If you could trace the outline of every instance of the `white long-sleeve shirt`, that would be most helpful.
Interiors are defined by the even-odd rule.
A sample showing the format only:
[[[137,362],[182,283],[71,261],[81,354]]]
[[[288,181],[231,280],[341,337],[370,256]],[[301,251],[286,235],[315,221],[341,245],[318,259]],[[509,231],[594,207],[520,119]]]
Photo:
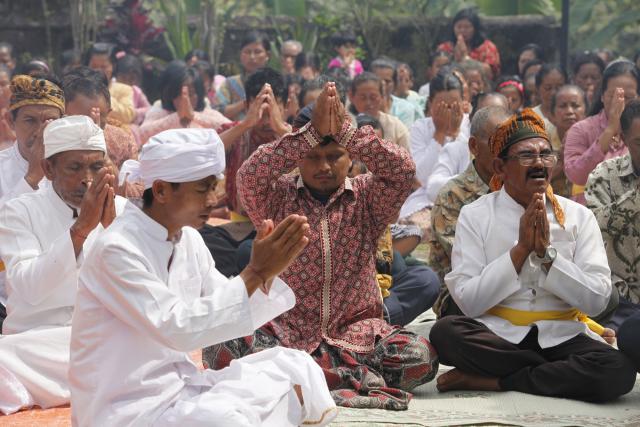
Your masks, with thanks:
[[[84,252],[91,246],[96,235],[103,229],[100,224],[89,235],[83,246],[83,251],[76,259],[69,229],[75,221],[72,210],[57,194],[51,185],[47,185],[35,192],[23,195],[8,201],[0,209],[0,257],[6,265],[7,315],[3,325],[3,334],[13,334],[33,329],[70,325],[77,286],[77,274]],[[116,197],[116,213],[120,212],[125,203],[125,199]]]
[[[24,178],[28,170],[28,162],[23,158],[18,149],[18,144],[16,141],[12,146],[4,150],[0,151],[0,207],[9,200],[13,199],[23,194],[30,193],[35,191],[27,182]],[[6,273],[4,269],[0,267],[0,303],[6,306],[7,300],[7,296],[5,287]],[[49,183],[46,178],[41,181],[40,187]]]
[[[440,190],[448,181],[466,170],[471,161],[471,155],[469,150],[467,141],[458,140],[445,145],[441,151],[436,164],[434,167],[427,186],[427,196],[430,200],[435,201]]]
[[[102,234],[88,254],[80,272],[79,287],[73,320],[69,379],[72,393],[73,425],[150,425],[178,400],[183,399],[185,386],[212,386],[187,356],[187,352],[235,338],[250,335],[255,329],[295,305],[294,293],[277,278],[268,296],[258,290],[249,298],[243,280],[239,276],[230,280],[217,271],[210,253],[198,231],[184,226],[179,241],[167,241],[168,231],[132,204],[128,204],[123,214]]]
[[[426,207],[431,207],[435,198],[429,198],[427,190],[432,173],[441,153],[445,146],[455,142],[467,143],[469,136],[469,120],[467,115],[464,115],[459,132],[456,139],[446,138],[444,144],[440,144],[434,137],[435,133],[435,126],[431,117],[427,117],[416,121],[410,129],[410,144],[412,157],[416,165],[416,177],[421,184],[421,187],[412,193],[407,199],[403,205],[400,212],[399,218],[405,218],[418,211]]]
[[[453,298],[465,315],[479,320],[499,336],[513,343],[520,343],[532,326],[516,326],[505,319],[485,313],[496,305],[524,311],[566,311],[576,308],[591,316],[598,314],[605,308],[612,289],[606,253],[598,225],[592,212],[583,206],[564,198],[556,196],[565,213],[565,229],[561,227],[556,220],[550,203],[546,204],[550,228],[550,244],[557,249],[557,256],[548,272],[544,272],[535,253],[531,253],[518,275],[510,256],[510,251],[518,240],[520,219],[525,209],[509,196],[504,189],[484,196],[462,209],[458,220],[452,254],[452,270],[444,279]],[[539,343],[542,348],[554,347],[581,333],[600,339],[598,335],[590,331],[584,323],[577,321],[545,321],[536,322]]]

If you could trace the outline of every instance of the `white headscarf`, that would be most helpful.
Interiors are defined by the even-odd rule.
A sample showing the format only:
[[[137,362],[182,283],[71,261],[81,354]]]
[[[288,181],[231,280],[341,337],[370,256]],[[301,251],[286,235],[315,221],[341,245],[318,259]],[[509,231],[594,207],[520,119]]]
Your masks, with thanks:
[[[75,150],[84,150],[101,151],[105,153],[107,152],[103,130],[93,122],[88,116],[79,115],[65,117],[55,120],[48,124],[43,133],[44,147],[44,157],[49,158],[54,155],[61,152]]]
[[[219,180],[224,177],[223,172],[225,168],[225,152],[223,143],[217,133],[211,129],[204,129],[190,128],[169,130],[160,133],[151,138],[142,148],[139,158],[140,169],[139,174],[144,183],[144,189],[151,188],[154,181],[159,180],[175,183],[198,181],[209,176],[215,175]]]

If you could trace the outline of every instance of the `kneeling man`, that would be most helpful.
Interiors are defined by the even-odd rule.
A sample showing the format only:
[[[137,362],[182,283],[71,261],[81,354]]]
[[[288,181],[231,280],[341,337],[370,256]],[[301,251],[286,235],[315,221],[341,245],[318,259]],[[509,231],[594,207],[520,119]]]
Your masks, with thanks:
[[[430,335],[443,363],[457,368],[438,378],[438,388],[442,391],[462,389],[517,391],[597,402],[611,400],[630,391],[635,383],[636,370],[627,357],[604,342],[601,336],[603,329],[585,316],[597,315],[605,308],[612,289],[605,250],[597,222],[590,210],[569,200],[554,195],[548,181],[556,161],[542,120],[529,109],[500,124],[490,141],[490,148],[496,157],[491,185],[493,192],[464,207],[458,221],[452,255],[452,271],[444,278],[450,293],[465,316],[447,316],[435,324]]]
[[[217,178],[225,168],[224,146],[215,131],[202,129],[167,130],[153,137],[142,149],[139,166],[145,189],[142,209],[128,203],[124,212],[96,242],[81,269],[71,342],[71,361],[69,374],[74,425],[235,426],[296,426],[304,424],[325,425],[335,416],[336,410],[321,370],[306,353],[279,347],[238,360],[225,369],[200,371],[187,355],[189,351],[250,334],[257,328],[295,305],[294,292],[276,276],[294,260],[307,243],[308,224],[304,216],[291,215],[274,228],[271,219],[260,223],[249,265],[231,281],[217,271],[210,253],[196,229],[205,223],[216,202],[215,191]]]
[[[71,320],[78,282],[78,269],[96,236],[114,220],[117,208],[124,206],[125,200],[114,196],[114,176],[109,174],[105,164],[106,145],[102,130],[86,116],[71,116],[52,121],[44,130],[44,158],[42,168],[51,185],[43,185],[36,191],[10,200],[0,208],[0,257],[6,262],[7,315],[0,338],[0,412],[7,414],[32,405],[43,407],[58,406],[69,402],[69,390],[67,377]]]

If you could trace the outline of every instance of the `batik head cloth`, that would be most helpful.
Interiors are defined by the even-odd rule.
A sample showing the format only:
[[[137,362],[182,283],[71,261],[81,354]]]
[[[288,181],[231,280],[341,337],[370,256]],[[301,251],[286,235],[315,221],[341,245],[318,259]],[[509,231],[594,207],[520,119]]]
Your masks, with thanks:
[[[550,140],[545,127],[544,121],[531,109],[527,108],[521,112],[514,115],[499,125],[489,139],[489,147],[495,157],[503,157],[508,151],[510,147],[522,141],[533,138],[542,138],[549,142]],[[553,192],[552,186],[548,185],[546,192],[547,199],[551,202],[556,219],[560,225],[564,227],[564,213],[558,201]],[[494,174],[491,179],[490,184],[491,191],[497,191],[502,187],[503,181],[498,175]]]
[[[27,75],[18,75],[12,78],[10,87],[11,93],[9,112],[28,105],[46,105],[56,107],[64,114],[65,108],[65,100],[63,91],[59,86],[48,80],[41,78],[32,77]]]
[[[74,150],[78,150],[101,151],[106,153],[106,143],[102,129],[91,120],[88,116],[80,115],[74,115],[61,118],[53,121],[46,126],[43,136],[44,142],[44,154],[45,158],[49,158],[57,153]]]
[[[225,167],[225,152],[223,143],[217,133],[211,129],[194,129],[177,129],[164,131],[152,137],[142,148],[139,158],[140,169],[139,174],[144,183],[144,189],[151,188],[154,181],[159,180],[173,183],[194,182],[213,175],[222,180]]]

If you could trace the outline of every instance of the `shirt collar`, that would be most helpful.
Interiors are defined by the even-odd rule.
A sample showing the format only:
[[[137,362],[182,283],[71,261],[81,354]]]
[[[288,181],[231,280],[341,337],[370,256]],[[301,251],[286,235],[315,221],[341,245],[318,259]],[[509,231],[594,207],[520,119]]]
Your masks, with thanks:
[[[12,153],[17,166],[18,164],[20,168],[25,170],[26,171],[28,167],[28,161],[25,159],[23,157],[19,151],[18,147],[18,143],[16,140],[10,149]]]
[[[627,153],[626,155],[620,157],[619,160],[618,175],[621,177],[632,176],[637,177],[636,171],[634,169],[630,154]]]
[[[331,197],[330,200],[334,199],[341,194],[346,191],[353,192],[352,178],[346,177],[343,185],[338,188]],[[302,177],[299,174],[296,180],[296,188],[298,191],[302,189],[306,190]]]
[[[506,192],[504,185],[500,189],[499,197],[500,201],[508,207],[514,209],[516,209],[523,214],[526,209],[522,206]],[[543,199],[546,207],[546,194],[543,194]]]
[[[140,225],[142,230],[146,232],[156,240],[168,243],[178,243],[182,234],[175,240],[171,242],[168,238],[169,232],[166,227],[163,226],[148,215],[141,209],[130,202],[128,202],[125,208],[125,212],[135,217]]]
[[[74,209],[72,208],[58,195],[53,186],[53,183],[43,188],[44,193],[50,201],[54,208],[56,212],[62,215],[71,219],[74,217]]]

